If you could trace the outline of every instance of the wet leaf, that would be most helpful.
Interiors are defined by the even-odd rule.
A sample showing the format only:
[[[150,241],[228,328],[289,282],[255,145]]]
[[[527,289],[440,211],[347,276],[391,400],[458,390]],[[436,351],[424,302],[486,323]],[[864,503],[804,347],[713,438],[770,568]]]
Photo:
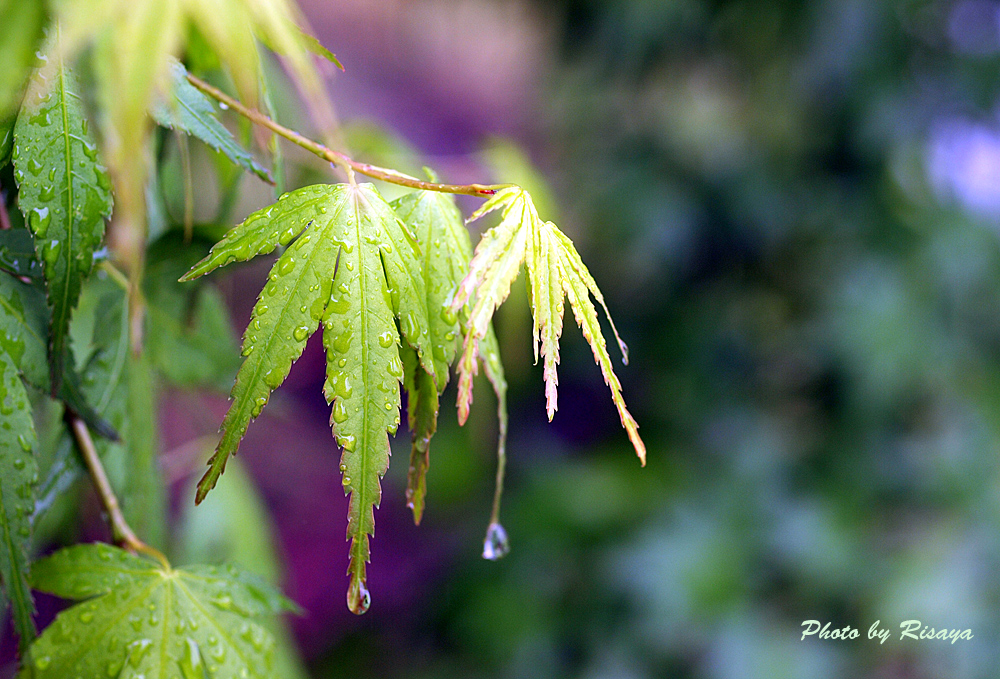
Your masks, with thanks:
[[[226,127],[217,119],[213,105],[202,93],[191,85],[186,78],[187,72],[183,65],[175,61],[170,66],[171,98],[161,101],[154,101],[150,111],[158,123],[167,128],[180,130],[201,140],[214,150],[223,154],[235,164],[255,174],[266,182],[274,183],[269,171],[257,162],[249,152],[239,145]]]
[[[472,254],[471,242],[453,196],[434,192],[413,192],[392,202],[395,212],[414,234],[421,245],[421,267],[426,295],[431,345],[433,349],[436,380],[432,380],[417,362],[404,353],[403,358],[406,374],[405,384],[408,394],[408,421],[412,442],[406,497],[418,525],[421,519],[426,491],[426,476],[429,466],[429,446],[436,429],[440,394],[447,384],[450,368],[461,345],[462,329],[469,310],[467,304],[457,314],[449,308],[453,294],[467,271]],[[491,361],[491,368],[486,372],[496,388],[503,382],[503,371],[491,324],[486,333],[492,340],[489,352],[481,352],[482,357]],[[502,415],[500,447],[502,451],[506,429],[505,382],[497,391]],[[465,414],[469,411],[466,401]]]
[[[36,70],[14,129],[15,144],[14,153],[15,177],[19,185],[18,203],[27,224],[35,236],[35,247],[41,261],[47,286],[47,299],[51,312],[48,351],[52,392],[59,393],[70,318],[79,297],[81,285],[93,268],[93,256],[103,237],[106,220],[111,214],[110,180],[99,162],[96,140],[91,136],[79,94],[80,87],[73,73],[61,61]]]
[[[38,679],[72,677],[122,676],[155,679],[207,677],[272,677],[274,637],[254,618],[296,609],[294,605],[264,582],[235,567],[195,566],[173,569],[105,544],[81,544],[64,549],[35,563],[31,580],[35,589],[62,597],[84,601],[60,613],[30,648],[24,659],[22,677]]]
[[[568,297],[576,319],[593,351],[620,417],[639,458],[645,464],[645,447],[637,431],[638,425],[626,408],[591,297],[597,300],[604,309],[627,364],[627,349],[619,337],[600,291],[570,240],[552,223],[540,219],[528,193],[516,186],[500,190],[469,218],[476,219],[496,210],[502,210],[502,222],[485,233],[476,250],[467,275],[459,288],[450,308],[458,310],[476,296],[469,317],[469,327],[459,364],[460,418],[462,414],[462,393],[471,395],[471,376],[476,370],[475,358],[495,310],[506,298],[523,262],[527,264],[533,320],[533,343],[536,361],[540,355],[543,361],[548,418],[552,419],[557,408],[557,371],[564,299]]]
[[[345,492],[350,493],[348,535],[351,540],[349,607],[359,614],[368,608],[365,568],[369,557],[368,536],[374,532],[374,509],[381,500],[380,479],[388,467],[388,432],[394,433],[399,423],[399,385],[404,373],[399,355],[400,333],[415,348],[423,369],[435,375],[417,243],[371,184],[306,187],[282,196],[276,204],[255,213],[231,231],[183,278],[187,281],[232,261],[249,259],[297,238],[277,260],[252,314],[242,345],[245,358],[232,391],[233,403],[223,423],[223,436],[198,489],[197,500],[202,500],[223,472],[227,458],[234,453],[250,421],[259,415],[273,390],[283,382],[292,364],[322,321],[327,358],[326,400],[333,404],[331,423],[336,440],[343,449],[341,467]]]
[[[0,348],[0,446],[0,581],[11,605],[14,626],[20,638],[22,651],[35,636],[33,619],[34,607],[28,582],[29,566],[28,553],[31,535],[31,517],[33,512],[38,469],[33,452],[37,445],[30,404],[15,363],[4,349]]]

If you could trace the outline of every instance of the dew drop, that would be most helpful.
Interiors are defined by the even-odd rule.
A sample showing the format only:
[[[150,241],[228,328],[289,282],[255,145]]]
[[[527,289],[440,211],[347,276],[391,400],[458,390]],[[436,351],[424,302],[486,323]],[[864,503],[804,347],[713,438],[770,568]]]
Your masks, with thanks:
[[[51,221],[50,209],[46,207],[37,207],[32,210],[28,218],[29,226],[36,236],[40,237],[44,237]]]
[[[345,401],[341,399],[337,399],[332,410],[332,417],[335,422],[342,423],[348,419],[348,413]]]
[[[505,529],[498,523],[490,523],[484,542],[483,553],[483,558],[494,561],[498,560],[507,554],[510,550],[508,538]]]
[[[352,613],[359,615],[364,614],[369,609],[371,601],[370,593],[365,584],[360,578],[352,578],[347,594],[347,604]]]
[[[296,328],[293,332],[293,336],[295,340],[300,342],[305,340],[309,334],[309,328],[305,326],[301,326]]]
[[[205,679],[205,669],[197,642],[189,637],[185,639],[185,646],[184,653],[178,661],[178,664],[185,679]]]
[[[395,342],[395,338],[393,332],[389,331],[385,331],[378,336],[378,340],[381,347],[386,348],[390,347]]]

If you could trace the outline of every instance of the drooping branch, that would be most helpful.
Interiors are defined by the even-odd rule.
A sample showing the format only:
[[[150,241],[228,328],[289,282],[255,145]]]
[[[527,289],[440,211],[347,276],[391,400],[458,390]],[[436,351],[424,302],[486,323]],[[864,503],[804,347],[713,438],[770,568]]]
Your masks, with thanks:
[[[308,151],[327,161],[343,167],[348,173],[355,172],[390,183],[411,188],[438,192],[486,197],[494,195],[497,191],[511,185],[507,184],[492,185],[474,184],[463,185],[445,184],[423,181],[391,169],[358,162],[343,153],[329,148],[279,124],[261,112],[245,106],[237,100],[188,72],[187,79],[196,88],[242,115],[252,122],[268,129]]]

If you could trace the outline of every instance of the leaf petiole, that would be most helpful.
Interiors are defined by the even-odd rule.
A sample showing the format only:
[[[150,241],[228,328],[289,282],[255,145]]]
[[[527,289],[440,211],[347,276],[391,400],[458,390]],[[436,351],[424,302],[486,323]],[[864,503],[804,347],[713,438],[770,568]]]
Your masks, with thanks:
[[[350,177],[355,172],[390,183],[411,188],[430,191],[486,197],[494,195],[497,191],[513,186],[509,184],[487,185],[479,184],[457,185],[423,181],[391,169],[376,166],[356,161],[343,153],[329,148],[281,125],[259,111],[249,108],[220,90],[190,73],[186,73],[187,80],[195,87],[204,93],[229,107],[253,122],[266,128],[325,160],[344,168]]]
[[[85,465],[111,524],[114,540],[131,551],[141,553],[156,559],[167,571],[171,568],[169,562],[163,553],[139,539],[127,522],[121,509],[120,505],[101,462],[87,424],[75,414],[70,414],[70,422],[73,433]]]

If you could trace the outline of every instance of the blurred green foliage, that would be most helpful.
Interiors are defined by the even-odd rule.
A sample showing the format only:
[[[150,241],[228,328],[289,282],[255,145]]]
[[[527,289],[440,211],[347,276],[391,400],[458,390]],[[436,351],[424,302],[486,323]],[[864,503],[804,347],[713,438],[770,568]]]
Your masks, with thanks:
[[[998,444],[1000,405],[1000,213],[976,212],[932,178],[955,171],[934,155],[936,129],[955,121],[995,128],[1000,59],[995,3],[814,1],[564,0],[534,3],[553,24],[559,63],[546,75],[537,148],[566,222],[631,347],[632,363],[619,374],[649,449],[649,466],[638,470],[584,344],[567,331],[560,370],[562,407],[550,429],[543,422],[539,366],[520,372],[510,364],[527,349],[515,320],[501,313],[497,324],[513,392],[510,476],[503,514],[513,552],[498,565],[455,559],[402,648],[391,626],[340,643],[316,668],[340,677],[375,648],[387,653],[374,667],[380,676],[417,677],[990,677],[1000,643]],[[486,508],[490,468],[451,464],[452,446],[467,442],[488,460],[487,435],[454,432],[450,418],[443,418],[428,478],[429,523],[438,504]],[[972,628],[976,639],[965,643],[899,641],[899,623],[912,617],[939,628]],[[851,642],[798,641],[806,618],[859,627],[863,638]],[[958,14],[982,10],[993,47],[968,51]],[[481,511],[441,509],[467,542],[481,529]],[[894,634],[883,646],[864,637],[877,619]],[[437,492],[438,488],[475,488],[474,499]]]

